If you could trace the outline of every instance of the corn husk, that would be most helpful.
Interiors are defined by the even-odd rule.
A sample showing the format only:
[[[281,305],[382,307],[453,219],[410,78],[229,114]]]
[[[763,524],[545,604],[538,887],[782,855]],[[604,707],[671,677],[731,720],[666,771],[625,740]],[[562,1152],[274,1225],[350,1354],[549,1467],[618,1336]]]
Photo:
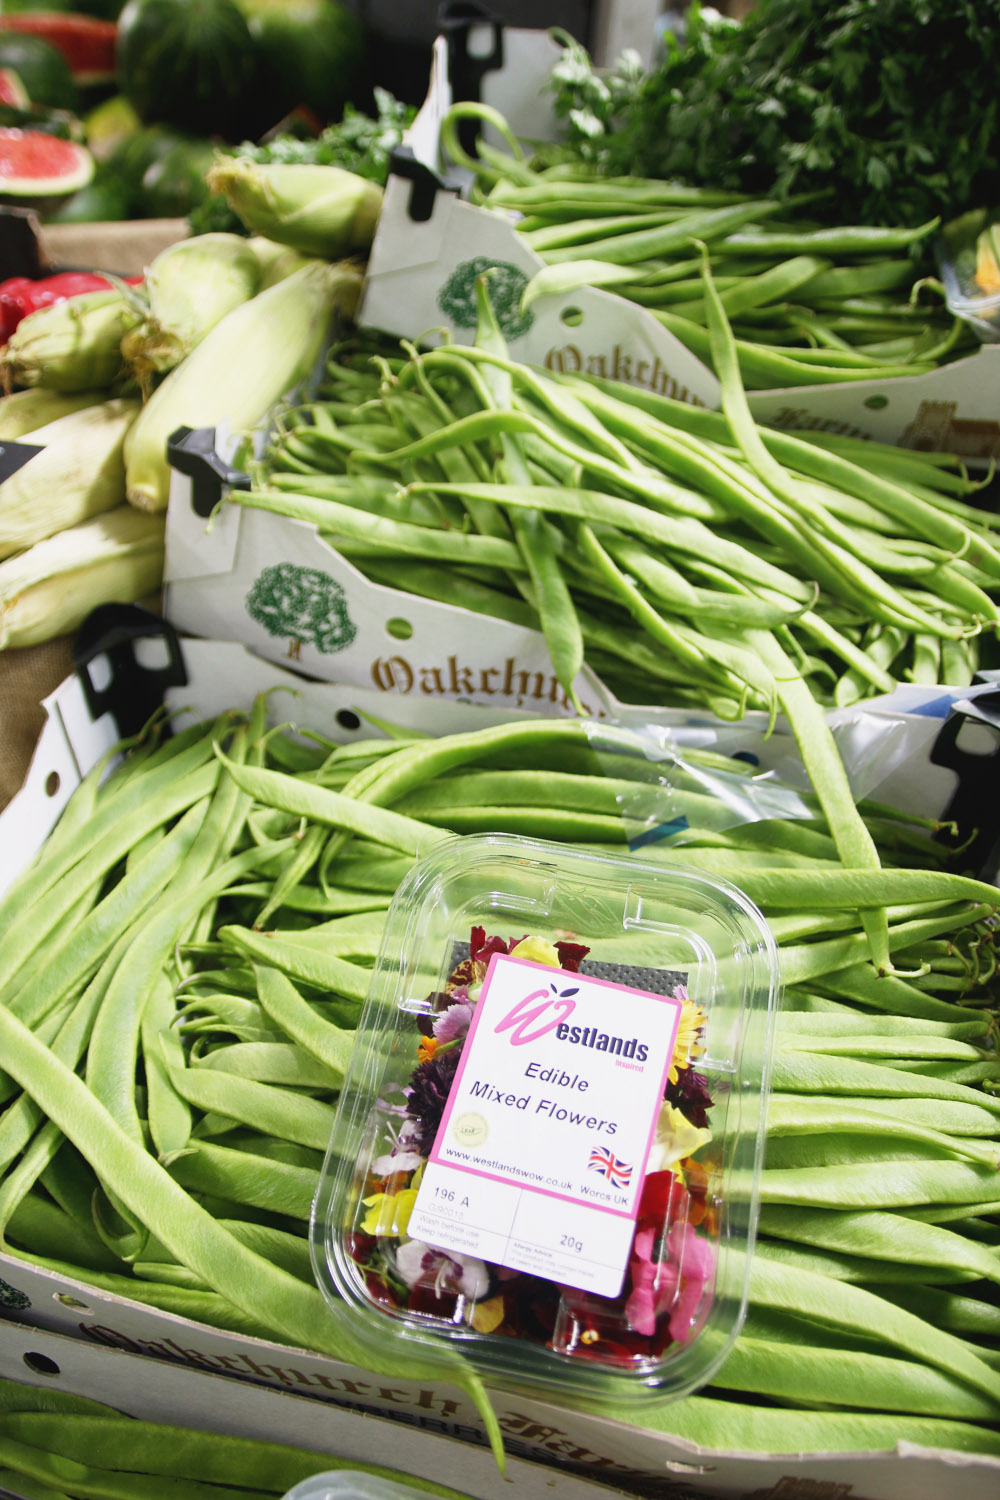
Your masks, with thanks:
[[[0,370],[5,388],[42,386],[58,392],[78,392],[109,387],[124,370],[120,346],[123,336],[141,320],[133,300],[118,289],[86,293],[29,314],[18,324],[0,357]]]
[[[313,164],[258,163],[242,157],[221,157],[206,175],[210,192],[224,194],[230,207],[250,231],[310,255],[333,260],[369,250],[383,199],[381,186],[339,167]]]
[[[150,511],[166,508],[169,491],[170,472],[166,455],[167,440],[179,427],[213,427],[225,421],[233,433],[247,432],[259,425],[273,405],[314,370],[335,314],[352,317],[360,294],[361,274],[355,267],[312,260],[298,271],[229,313],[157,387],[127,434],[125,443],[126,493],[131,504]]]
[[[28,433],[32,433],[64,416],[106,400],[105,391],[90,391],[64,394],[37,387],[15,391],[0,398],[0,441],[15,441]]]
[[[149,315],[121,340],[121,354],[143,387],[148,388],[154,375],[174,368],[226,314],[256,294],[261,282],[261,264],[250,242],[240,235],[212,232],[177,242],[158,254],[146,272],[144,285],[148,301]]]
[[[124,437],[139,411],[139,401],[122,398],[109,400],[66,415],[30,434],[33,444],[40,444],[40,451],[0,485],[0,559],[62,530],[125,503]]]
[[[91,610],[104,603],[134,603],[156,592],[162,584],[165,518],[146,514],[124,505],[46,539],[0,563],[0,649],[34,645],[76,630]]]
[[[260,236],[253,236],[245,242],[252,247],[257,258],[260,269],[260,282],[258,290],[262,291],[282,280],[304,266],[310,258],[295,249]]]

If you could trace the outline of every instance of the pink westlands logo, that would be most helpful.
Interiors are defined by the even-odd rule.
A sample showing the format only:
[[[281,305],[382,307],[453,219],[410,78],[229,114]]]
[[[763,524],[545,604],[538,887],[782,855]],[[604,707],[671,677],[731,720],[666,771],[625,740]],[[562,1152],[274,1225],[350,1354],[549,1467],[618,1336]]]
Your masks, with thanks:
[[[494,1026],[494,1033],[511,1030],[510,1043],[517,1046],[530,1043],[549,1033],[568,1020],[575,1010],[575,1002],[568,997],[578,992],[578,986],[558,992],[551,983],[547,989],[538,989],[517,1002],[507,1014]]]

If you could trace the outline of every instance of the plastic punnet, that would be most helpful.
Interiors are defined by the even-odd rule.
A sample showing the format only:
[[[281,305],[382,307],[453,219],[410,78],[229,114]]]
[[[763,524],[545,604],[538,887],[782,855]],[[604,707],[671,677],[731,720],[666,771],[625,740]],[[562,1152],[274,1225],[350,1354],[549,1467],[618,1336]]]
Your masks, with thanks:
[[[982,209],[970,211],[944,226],[937,249],[940,271],[949,310],[968,324],[983,342],[1000,342],[1000,210],[991,212]]]
[[[403,1485],[387,1479],[360,1471],[337,1470],[321,1472],[298,1484],[284,1496],[282,1500],[421,1500],[423,1496],[431,1500],[431,1492],[416,1486]]]
[[[460,1349],[492,1384],[589,1403],[600,1397],[682,1396],[709,1380],[742,1326],[757,1209],[773,1017],[779,989],[776,945],[759,910],[736,887],[697,871],[500,834],[449,839],[412,868],[391,905],[313,1213],[312,1248],[317,1282],[331,1302],[347,1304],[360,1321],[429,1347]]]

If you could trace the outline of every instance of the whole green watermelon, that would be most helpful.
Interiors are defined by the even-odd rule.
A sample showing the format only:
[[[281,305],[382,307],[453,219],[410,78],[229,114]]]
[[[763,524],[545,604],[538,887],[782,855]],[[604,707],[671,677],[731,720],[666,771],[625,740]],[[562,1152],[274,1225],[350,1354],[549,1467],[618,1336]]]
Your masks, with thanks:
[[[144,122],[171,124],[201,136],[217,135],[234,140],[241,138],[256,79],[256,50],[246,22],[233,0],[128,0],[118,22],[117,61],[119,87]]]
[[[340,121],[347,103],[363,106],[368,87],[365,34],[357,17],[337,0],[238,0],[258,52],[257,120],[261,134],[298,106],[307,108],[323,123]]]

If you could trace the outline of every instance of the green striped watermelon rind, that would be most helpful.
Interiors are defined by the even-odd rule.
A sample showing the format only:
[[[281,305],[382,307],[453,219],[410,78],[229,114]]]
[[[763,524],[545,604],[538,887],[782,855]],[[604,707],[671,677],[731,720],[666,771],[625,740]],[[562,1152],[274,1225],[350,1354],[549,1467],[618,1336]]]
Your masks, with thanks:
[[[229,141],[245,137],[245,117],[258,81],[256,50],[245,19],[232,0],[136,0],[128,0],[119,18],[117,49],[118,84],[144,123],[172,125],[197,136],[217,135]]]

